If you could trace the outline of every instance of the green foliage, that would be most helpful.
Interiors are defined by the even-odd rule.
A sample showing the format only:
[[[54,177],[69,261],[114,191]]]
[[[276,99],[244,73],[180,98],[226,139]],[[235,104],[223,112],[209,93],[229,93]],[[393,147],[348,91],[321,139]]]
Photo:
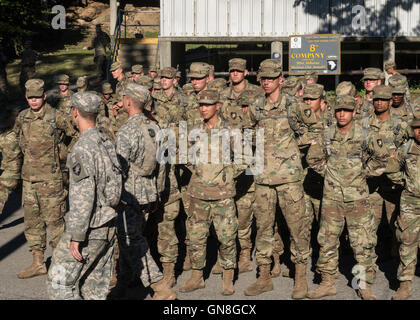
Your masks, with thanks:
[[[51,21],[52,17],[51,10],[54,5],[59,4],[59,1],[55,0],[21,0],[17,1],[13,0],[0,0],[0,41],[3,45],[11,53],[17,54],[22,50],[24,39],[33,38],[43,34],[51,29]]]

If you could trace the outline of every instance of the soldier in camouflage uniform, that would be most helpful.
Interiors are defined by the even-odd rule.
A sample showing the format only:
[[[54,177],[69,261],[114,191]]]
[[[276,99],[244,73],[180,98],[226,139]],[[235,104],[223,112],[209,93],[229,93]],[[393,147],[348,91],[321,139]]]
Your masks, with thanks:
[[[219,91],[219,93],[220,93],[227,88],[227,83],[225,79],[223,78],[217,78],[208,82],[208,89],[215,89]]]
[[[123,124],[127,121],[128,117],[128,113],[126,111],[123,107],[122,96],[121,98],[121,93],[120,91],[118,95],[116,94],[112,101],[112,111],[109,116],[109,118],[111,121],[111,131],[115,134]]]
[[[407,78],[405,76],[398,74],[389,77],[389,85],[392,89],[392,113],[397,115],[402,118],[406,123],[413,118],[414,108],[410,101],[408,101],[406,93],[408,86]]]
[[[153,117],[155,113],[154,108],[154,101],[152,97],[153,81],[153,80],[150,76],[146,75],[145,76],[141,76],[136,79],[135,81],[136,83],[141,85],[148,89],[150,93],[149,100],[146,104],[144,108],[144,112],[148,114],[149,117]]]
[[[198,106],[198,99],[200,92],[208,89],[207,85],[209,81],[209,64],[202,62],[193,62],[190,67],[190,72],[188,73],[188,77],[191,78],[191,83],[193,87],[194,91],[189,96],[188,105],[185,112],[185,116],[188,124],[188,128],[192,128],[201,122],[201,117]]]
[[[220,112],[221,116],[234,128],[249,128],[252,126],[249,120],[249,115],[243,112],[243,108],[242,104],[238,103],[239,96],[246,91],[250,91],[254,93],[253,100],[264,95],[264,91],[261,87],[251,84],[245,79],[248,74],[246,66],[247,62],[245,59],[237,58],[229,59],[229,78],[232,85],[224,89],[221,93],[221,100],[222,104]],[[252,271],[250,257],[252,245],[251,240],[251,227],[253,216],[252,211],[252,207],[255,197],[255,185],[253,181],[253,176],[242,174],[236,181],[236,193],[235,202],[238,213],[238,221],[239,225],[238,234],[239,243],[241,248],[238,268],[240,273]],[[213,269],[212,273],[223,273],[218,259],[217,263]],[[248,106],[253,102],[249,101]]]
[[[280,78],[282,78],[282,69],[277,60],[266,59],[260,65],[261,82],[265,91],[265,97],[253,107],[252,111],[257,123],[256,129],[264,129],[264,165],[263,172],[254,176],[255,184],[255,214],[257,226],[256,249],[256,260],[260,270],[260,276],[255,283],[244,290],[245,295],[258,295],[264,292],[273,290],[273,285],[270,275],[270,266],[274,243],[274,237],[273,232],[277,200],[285,218],[291,237],[291,256],[296,268],[295,283],[292,298],[304,298],[307,290],[306,275],[306,263],[312,251],[309,244],[310,236],[310,226],[305,225],[305,208],[304,193],[302,184],[303,172],[298,146],[289,119],[297,111],[293,109],[294,104],[289,104],[287,96],[280,93]],[[257,153],[257,158],[262,156]]]
[[[318,75],[316,71],[307,71],[306,73],[305,71],[304,77],[306,81],[306,84],[316,84],[318,80]]]
[[[112,113],[112,103],[114,96],[113,90],[111,84],[107,82],[106,82],[102,84],[102,101],[104,105],[104,109],[102,113],[100,110],[100,114],[104,116],[109,118]]]
[[[203,90],[198,100],[200,113],[203,121],[190,132],[189,137],[194,139],[195,148],[190,145],[190,157],[191,162],[188,166],[193,173],[187,191],[191,198],[189,210],[187,210],[189,230],[192,271],[191,277],[179,290],[183,292],[190,292],[205,287],[203,272],[206,262],[206,244],[212,222],[220,242],[220,263],[223,269],[222,295],[230,295],[234,293],[233,279],[236,266],[236,237],[238,225],[234,201],[235,191],[234,178],[240,174],[246,167],[241,164],[232,163],[231,153],[233,140],[230,135],[230,126],[217,114],[220,107],[219,96],[217,90]],[[231,148],[226,156],[223,149],[222,136],[230,141]],[[219,134],[212,134],[212,130],[220,130]],[[216,164],[212,161],[215,157],[218,159]],[[202,136],[205,141],[200,141]],[[213,140],[217,138],[217,143]]]
[[[407,123],[394,113],[391,107],[392,101],[392,88],[388,86],[380,85],[373,88],[373,103],[375,112],[368,117],[362,120],[362,126],[368,126],[370,130],[374,132],[379,136],[389,153],[393,152],[408,140]],[[390,181],[385,175],[369,178],[368,183],[370,191],[370,201],[376,217],[376,230],[381,222],[384,201],[386,214],[389,225],[392,229],[392,234],[396,233],[393,227],[398,212],[400,195],[402,190]],[[394,249],[394,255],[398,253]]]
[[[407,300],[411,295],[411,285],[414,278],[417,261],[418,248],[420,247],[420,149],[420,110],[416,110],[414,117],[410,124],[413,131],[413,138],[400,147],[396,153],[392,156],[387,168],[387,172],[395,172],[402,171],[402,175],[389,175],[391,179],[397,183],[404,183],[404,189],[401,196],[401,201],[400,214],[395,224],[397,229],[397,237],[400,242],[399,255],[400,253],[400,261],[397,274],[397,277],[400,282],[400,286],[392,298],[394,300]],[[401,181],[402,176],[405,181]]]
[[[120,96],[120,92],[126,84],[128,80],[125,76],[123,70],[121,63],[119,61],[112,63],[110,67],[110,71],[112,75],[113,78],[117,80],[116,89],[115,88],[115,93],[117,97]]]
[[[193,92],[194,94],[194,88],[192,84],[193,83],[186,83],[188,84],[184,84],[182,88],[183,93],[187,95],[188,96],[190,96]]]
[[[1,162],[0,171],[1,169],[0,178],[0,215],[2,212],[5,204],[9,196],[17,187],[20,181],[20,174],[22,162],[22,155],[16,134],[13,130],[14,122],[16,117],[16,113],[8,109],[0,109],[0,144]]]
[[[380,69],[376,68],[365,68],[363,71],[363,76],[361,80],[363,82],[364,88],[366,91],[365,95],[363,96],[358,109],[357,112],[358,115],[356,119],[360,119],[368,116],[374,112],[372,94],[373,96],[373,90],[375,86],[383,84],[384,78],[384,73]]]
[[[126,288],[134,278],[140,277],[145,287],[151,285],[155,292],[154,299],[175,299],[176,295],[169,285],[154,286],[152,285],[162,279],[162,274],[151,256],[147,239],[142,235],[152,206],[158,199],[158,192],[156,182],[156,175],[157,167],[156,154],[159,146],[156,139],[160,127],[153,121],[145,117],[142,111],[150,92],[145,88],[137,84],[130,83],[122,90],[123,100],[123,105],[129,115],[127,122],[123,125],[117,133],[115,145],[118,157],[125,173],[124,186],[122,197],[121,215],[118,221],[118,241],[120,246],[119,273],[117,285],[121,288]]]
[[[288,95],[290,99],[294,101],[294,102],[298,102],[299,100],[298,94],[303,88],[302,83],[297,77],[293,76],[289,76],[289,77],[285,79],[282,83],[282,85],[281,92]]]
[[[135,82],[139,77],[144,76],[143,66],[138,64],[137,65],[133,65],[131,69],[132,77],[132,81],[134,81]]]
[[[68,157],[67,163],[70,173],[69,203],[70,209],[66,216],[66,230],[53,253],[51,266],[48,273],[47,282],[47,290],[50,299],[71,300],[85,299],[90,300],[106,300],[113,265],[113,244],[116,232],[115,222],[117,213],[115,209],[119,202],[122,188],[122,179],[121,170],[113,144],[95,127],[96,116],[99,111],[100,97],[91,93],[83,92],[73,94],[71,101],[73,121],[81,134]]]
[[[157,65],[153,65],[149,67],[149,70],[148,75],[153,79],[158,76],[159,68]]]
[[[77,92],[84,92],[88,91],[88,80],[86,76],[81,76],[80,78],[79,76],[76,82]]]
[[[30,107],[22,111],[17,117],[14,127],[23,157],[23,163],[21,173],[21,177],[23,181],[23,199],[25,234],[33,259],[32,265],[18,274],[18,278],[28,278],[47,273],[43,258],[46,247],[46,228],[51,233],[50,245],[55,248],[64,230],[64,215],[66,211],[66,192],[63,185],[63,178],[60,160],[65,160],[67,156],[63,142],[66,137],[72,138],[77,135],[68,117],[60,111],[53,108],[45,102],[46,96],[44,92],[44,82],[39,79],[31,79],[26,82],[26,98]]]
[[[376,219],[369,200],[369,193],[366,176],[378,176],[384,172],[388,155],[387,151],[381,139],[372,132],[362,129],[361,124],[353,120],[356,113],[354,97],[349,96],[336,97],[335,114],[337,122],[326,129],[319,139],[313,141],[307,155],[307,161],[310,167],[325,177],[322,204],[322,211],[318,236],[320,251],[316,271],[322,275],[322,282],[318,287],[307,294],[308,298],[315,299],[336,294],[335,277],[338,265],[338,256],[339,238],[346,223],[351,245],[358,265],[351,271],[359,279],[359,288],[358,293],[361,298],[367,300],[377,299],[370,287],[374,283],[377,269],[375,248],[376,244]],[[362,279],[358,274],[363,270]]]
[[[111,41],[109,36],[101,29],[101,25],[97,24],[96,27],[96,34],[92,41],[90,49],[95,48],[94,58],[94,62],[96,66],[97,82],[99,82],[104,79],[106,63],[106,50],[107,48],[111,49],[110,44],[111,46]]]
[[[68,114],[70,118],[71,116],[70,100],[73,93],[74,92],[69,89],[69,76],[65,74],[64,74],[57,76],[57,80],[56,82],[58,86],[59,90],[59,94],[56,100],[52,106],[66,114]]]
[[[31,48],[32,46],[32,42],[33,41],[27,40],[24,45],[25,50],[22,52],[21,57],[21,71],[19,81],[22,92],[25,92],[25,84],[27,80],[34,78],[36,73],[35,66],[36,61],[38,58],[38,54]]]
[[[175,285],[174,267],[178,256],[178,241],[175,229],[175,221],[180,211],[180,203],[181,195],[177,179],[180,174],[180,168],[174,164],[167,163],[166,166],[167,177],[165,179],[166,184],[165,191],[162,195],[163,215],[158,224],[158,250],[161,255],[161,260],[163,268],[164,280],[169,283],[171,287]],[[161,70],[161,77],[160,79],[162,90],[154,95],[155,117],[162,129],[171,129],[174,133],[178,132],[180,121],[184,121],[184,114],[188,99],[183,93],[175,89],[175,81],[176,69],[171,67],[166,67]],[[184,200],[184,206],[187,211],[188,205]],[[189,240],[186,239],[186,245]]]

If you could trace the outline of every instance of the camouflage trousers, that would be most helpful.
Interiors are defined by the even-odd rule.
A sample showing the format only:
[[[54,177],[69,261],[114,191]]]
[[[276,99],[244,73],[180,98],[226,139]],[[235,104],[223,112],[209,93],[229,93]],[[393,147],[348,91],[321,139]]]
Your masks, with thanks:
[[[398,215],[401,192],[397,190],[391,190],[387,191],[379,189],[369,195],[370,202],[375,215],[376,221],[376,228],[377,230],[382,219],[382,214],[384,203],[385,206],[387,221],[394,233],[395,231],[394,225],[396,218]]]
[[[69,249],[71,235],[67,233],[63,235],[53,253],[51,265],[48,271],[47,282],[47,292],[50,300],[78,300],[82,299],[89,300],[105,300],[107,296],[113,268],[113,255],[114,251],[113,244],[115,236],[115,227],[102,227],[95,230],[101,229],[108,234],[107,239],[88,239],[80,243],[79,250],[82,255],[84,260],[80,262],[73,257]]]
[[[420,197],[415,197],[404,192],[403,191],[401,198],[401,212],[395,224],[397,228],[396,235],[400,243],[399,253],[400,255],[400,263],[398,268],[397,277],[399,281],[411,281],[414,277],[417,260],[418,249],[420,246]]]
[[[1,214],[8,199],[10,194],[12,193],[12,189],[5,186],[0,182],[0,214]]]
[[[219,250],[220,264],[223,269],[232,269],[236,268],[236,239],[238,228],[238,224],[234,200],[231,198],[220,200],[203,200],[191,197],[190,202],[190,208],[188,212],[189,234],[190,239],[189,242],[192,268],[200,270],[204,268],[206,263],[206,255],[207,241],[211,224],[213,223],[220,245]]]
[[[278,243],[282,242],[277,229],[276,236],[273,233],[277,200],[283,214],[290,232],[291,240],[291,259],[294,264],[306,264],[307,260],[311,255],[310,238],[310,227],[306,214],[303,188],[301,182],[296,182],[279,185],[271,186],[257,184],[255,194],[255,214],[257,226],[256,247],[256,260],[258,265],[271,264],[271,257],[274,251],[275,239],[277,239],[276,249],[278,253],[284,247]]]
[[[372,209],[368,198],[351,202],[343,202],[329,199],[324,197],[320,224],[320,228],[317,239],[320,246],[320,250],[316,268],[318,273],[322,273],[335,274],[338,267],[338,260],[339,254],[338,249],[340,245],[339,238],[343,231],[346,222],[349,236],[350,244],[353,250],[355,258],[358,264],[352,271],[354,275],[360,278],[364,274],[367,283],[374,283],[377,271],[375,247],[377,242],[376,229],[376,219]]]
[[[178,217],[180,208],[180,200],[176,200],[176,201],[164,206],[162,214],[163,216],[161,220],[158,224],[158,251],[161,256],[160,262],[164,263],[176,263],[178,255],[178,240],[175,229],[175,219]]]
[[[128,205],[124,205],[119,211],[119,216],[117,222],[117,233],[119,248],[119,270],[117,278],[119,284],[126,286],[132,281],[140,278],[144,286],[147,287],[151,284],[161,280],[163,276],[156,263],[151,255],[149,245],[147,239],[142,235],[148,218],[148,214],[143,207]],[[127,232],[124,226],[124,214],[126,222]],[[127,236],[129,242],[127,244]]]
[[[50,247],[55,248],[59,240],[65,229],[64,216],[67,208],[66,201],[67,192],[64,190],[62,181],[53,181],[33,182],[23,181],[23,200],[22,200],[24,211],[24,224],[25,228],[24,233],[29,246],[30,251],[35,250],[45,251],[47,236],[46,231],[48,230],[50,234]]]
[[[255,192],[251,191],[246,193],[235,199],[235,203],[237,208],[238,226],[238,239],[241,251],[246,249],[251,250],[252,246],[251,237],[251,230],[253,218],[253,208],[255,200]]]

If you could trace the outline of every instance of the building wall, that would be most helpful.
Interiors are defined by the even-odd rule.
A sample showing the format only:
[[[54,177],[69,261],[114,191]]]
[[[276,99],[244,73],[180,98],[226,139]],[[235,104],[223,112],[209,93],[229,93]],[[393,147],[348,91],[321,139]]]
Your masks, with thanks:
[[[161,0],[161,37],[178,37],[182,38],[195,37],[287,37],[294,34],[339,33],[344,37],[407,37],[420,39],[420,0],[256,0]]]

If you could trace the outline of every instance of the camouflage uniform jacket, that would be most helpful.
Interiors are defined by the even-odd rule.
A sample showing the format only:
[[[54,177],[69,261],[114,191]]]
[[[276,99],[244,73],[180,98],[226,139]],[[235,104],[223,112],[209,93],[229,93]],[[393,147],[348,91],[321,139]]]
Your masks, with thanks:
[[[81,242],[87,239],[108,239],[107,228],[101,228],[114,219],[118,215],[114,209],[119,202],[122,188],[122,182],[118,159],[113,144],[94,127],[91,127],[81,134],[77,142],[74,146],[67,160],[67,166],[70,173],[69,206],[70,210],[66,215],[66,232],[71,235],[71,240]]]
[[[57,97],[57,102],[56,100],[55,108],[70,116],[71,118],[71,114],[70,101],[71,97],[74,93],[70,90],[64,95],[59,94]]]
[[[373,104],[373,100],[368,99],[368,98],[365,93],[365,95],[362,97],[362,101],[361,101],[356,113],[355,120],[360,120],[373,114],[374,114],[374,109],[375,111]]]
[[[403,105],[399,106],[398,108],[392,107],[391,108],[391,112],[396,115],[397,115],[401,118],[406,122],[410,121],[413,117],[413,113],[412,108],[411,110],[412,105],[410,106],[408,102],[404,102]]]
[[[332,200],[350,202],[366,198],[370,195],[366,180],[367,176],[380,176],[385,170],[388,154],[387,150],[384,144],[381,140],[374,132],[362,130],[362,124],[355,121],[347,134],[343,135],[336,128],[336,124],[326,128],[319,140],[314,144],[310,148],[307,155],[307,161],[311,168],[325,177],[324,184],[324,197]],[[367,138],[363,138],[364,131]]]
[[[98,115],[96,119],[96,125],[99,131],[100,130],[108,139],[109,140],[114,143],[115,141],[115,134],[112,129],[112,124],[110,119],[103,115],[99,114]]]
[[[102,94],[102,100],[104,107],[104,113],[103,115],[109,118],[112,116],[112,107],[114,100],[113,102],[115,95],[113,94],[112,93],[110,97],[107,101]]]
[[[62,145],[65,138],[74,139],[78,135],[67,116],[60,111],[52,108],[49,104],[45,103],[43,109],[39,114],[35,114],[30,108],[21,111],[16,120],[14,130],[19,140],[19,144],[23,154],[23,162],[21,176],[22,180],[34,182],[39,181],[62,180],[62,173],[60,169],[60,160],[64,161],[67,156],[67,148]],[[55,122],[52,118],[55,111]]]
[[[110,116],[110,118],[112,126],[112,131],[113,131],[115,135],[117,132],[121,127],[127,120],[128,118],[128,114],[122,106],[118,111],[116,116],[115,117],[112,113]]]
[[[125,124],[120,129],[117,134],[115,144],[117,153],[124,172],[126,172],[126,178],[124,182],[124,189],[122,199],[129,203],[142,205],[151,203],[157,200],[156,172],[155,171],[157,163],[156,158],[157,145],[156,138],[160,127],[153,121],[147,118],[142,114],[135,114],[129,118]]]
[[[399,170],[402,168],[403,177],[405,181],[405,188],[404,193],[408,193],[408,195],[416,197],[420,197],[420,147],[413,138],[408,141],[399,148],[395,154],[395,157],[390,159],[387,168],[387,173],[399,173]],[[395,183],[399,183],[402,181],[392,179]]]
[[[303,172],[298,145],[295,138],[295,134],[290,125],[290,121],[296,114],[295,104],[290,104],[286,95],[280,94],[278,101],[272,103],[265,98],[261,99],[256,104],[251,106],[251,111],[257,122],[256,129],[264,129],[264,173],[254,176],[256,184],[275,185],[300,181],[303,177]]]
[[[125,86],[128,82],[129,80],[128,78],[124,76],[122,80],[117,82],[115,92],[116,96],[120,96],[120,93],[121,91]]]
[[[248,112],[244,113],[242,111],[242,107],[236,102],[241,93],[246,90],[251,90],[255,92],[257,97],[262,97],[265,95],[262,88],[252,84],[245,80],[245,88],[239,92],[235,92],[232,87],[225,88],[220,94],[220,99],[222,103],[220,110],[220,113],[223,118],[227,120],[232,127],[247,128],[253,127],[253,122]]]
[[[159,123],[160,127],[167,128],[169,124],[173,123],[177,125],[180,121],[185,120],[184,117],[185,109],[187,106],[188,100],[187,96],[178,90],[174,90],[171,96],[166,97],[162,91],[154,95],[154,103],[156,115],[156,119]]]
[[[0,185],[10,190],[16,188],[17,184],[20,179],[20,173],[22,162],[22,154],[20,150],[18,140],[16,134],[13,130],[10,129],[0,133],[0,151],[2,155],[1,164]]]
[[[235,184],[234,179],[240,175],[245,170],[247,166],[242,164],[242,157],[240,157],[241,164],[237,164],[233,162],[231,150],[234,150],[233,139],[230,135],[231,129],[225,121],[219,117],[217,123],[214,128],[209,129],[203,121],[190,132],[191,138],[196,140],[189,142],[189,160],[191,160],[187,167],[193,172],[186,192],[192,197],[204,200],[219,200],[229,198],[233,198],[236,194]],[[227,133],[225,137],[230,140],[230,148],[229,152],[222,150],[223,146],[222,140],[223,130]],[[203,140],[203,146],[199,137],[207,137],[209,141]],[[212,130],[219,130],[219,134],[212,135]],[[229,159],[222,159],[223,154],[229,156]],[[211,142],[214,138],[218,139],[218,143]],[[200,153],[202,151],[207,151],[207,155]],[[213,163],[216,162],[213,158],[217,158],[219,163]]]
[[[96,49],[95,50],[94,59],[98,56],[105,56],[106,54],[106,49],[110,44],[110,37],[105,32],[101,31],[92,39],[92,43],[91,46]]]
[[[186,108],[185,109],[185,117],[187,121],[188,127],[189,128],[193,128],[201,123],[201,115],[199,110],[199,106],[197,94],[196,92],[192,92],[188,97],[188,103]]]

